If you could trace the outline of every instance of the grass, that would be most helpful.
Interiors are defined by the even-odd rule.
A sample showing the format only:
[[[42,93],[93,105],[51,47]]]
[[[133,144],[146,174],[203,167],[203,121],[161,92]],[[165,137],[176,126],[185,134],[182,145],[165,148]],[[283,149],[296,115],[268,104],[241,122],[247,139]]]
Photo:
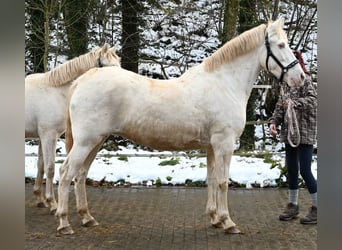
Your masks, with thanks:
[[[160,166],[164,166],[169,165],[173,166],[176,165],[180,163],[180,159],[178,158],[171,158],[170,160],[166,160],[159,163]]]

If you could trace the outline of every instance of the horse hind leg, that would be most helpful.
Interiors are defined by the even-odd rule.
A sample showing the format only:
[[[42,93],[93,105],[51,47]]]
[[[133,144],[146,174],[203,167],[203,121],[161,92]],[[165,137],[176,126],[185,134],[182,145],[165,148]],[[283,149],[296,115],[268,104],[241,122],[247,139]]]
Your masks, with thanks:
[[[62,165],[59,170],[60,174],[60,178],[58,188],[58,199],[59,199],[55,216],[59,220],[59,224],[57,228],[57,236],[64,235],[73,234],[74,232],[70,225],[68,217],[69,190],[72,180],[76,174],[81,164],[74,160],[74,155],[72,149],[71,151]]]
[[[37,207],[43,208],[48,207],[44,193],[42,189],[43,184],[44,170],[44,163],[43,159],[42,146],[40,140],[39,142],[38,153],[38,157],[37,168],[38,168],[34,186],[33,188],[33,192],[36,197],[37,201]]]
[[[44,168],[46,176],[46,200],[50,208],[50,213],[53,214],[55,213],[57,208],[57,204],[54,192],[53,181],[55,169],[55,160],[56,148],[57,138],[58,138],[57,134],[49,134],[43,137],[42,140],[42,147],[44,163]]]
[[[83,168],[78,171],[76,176],[75,179],[75,189],[76,201],[77,211],[81,217],[82,219],[82,225],[86,227],[91,227],[99,225],[99,224],[90,213],[89,210],[87,202],[85,182],[91,164],[95,158],[99,149],[104,141],[106,139],[104,138],[95,146],[89,154],[85,161],[83,165]]]
[[[81,146],[75,142],[71,150],[68,155],[66,160],[63,164],[60,169],[60,180],[58,188],[58,194],[59,200],[56,213],[56,216],[59,221],[59,224],[57,228],[57,235],[72,234],[74,233],[70,225],[68,217],[68,210],[69,196],[70,184],[74,177],[82,179],[76,181],[75,189],[76,199],[78,204],[78,210],[82,212],[82,215],[87,214],[83,212],[88,210],[86,204],[86,197],[85,188],[83,193],[82,185],[83,179],[80,177],[88,172],[88,171],[84,169],[84,165],[87,160],[91,158],[91,153],[94,149],[93,145],[97,145],[97,143],[92,143],[88,141],[86,144],[81,144],[84,146]],[[86,210],[81,210],[83,208]],[[84,183],[85,185],[85,178]],[[85,201],[84,203],[81,202]]]
[[[68,220],[68,210],[69,192],[70,186],[75,170],[71,168],[70,163],[69,165],[70,159],[70,154],[69,154],[63,164],[60,168],[59,170],[60,174],[60,179],[58,187],[58,193],[59,201],[57,207],[57,209],[55,215],[58,220],[59,218],[59,225],[57,229],[57,236],[71,234],[75,233],[72,229]]]

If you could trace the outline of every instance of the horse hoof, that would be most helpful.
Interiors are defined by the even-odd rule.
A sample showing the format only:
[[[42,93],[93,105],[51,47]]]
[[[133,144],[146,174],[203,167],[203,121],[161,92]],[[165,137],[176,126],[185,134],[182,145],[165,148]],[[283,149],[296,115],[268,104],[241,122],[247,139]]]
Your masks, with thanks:
[[[68,226],[61,228],[57,229],[57,236],[68,235],[74,234],[74,232],[70,226]]]
[[[223,226],[222,222],[218,222],[216,223],[212,223],[212,226],[216,228],[222,228]]]
[[[95,219],[91,219],[93,220],[90,220],[84,223],[83,224],[84,227],[92,227],[100,225],[99,224]]]
[[[38,204],[37,202],[37,207],[40,208],[44,208],[49,207],[43,202],[39,202]]]
[[[58,209],[52,209],[51,211],[50,209],[50,214],[53,215],[55,215],[57,210]]]
[[[233,226],[231,227],[230,227],[226,229],[225,230],[226,233],[231,234],[241,234],[241,232],[237,227]]]

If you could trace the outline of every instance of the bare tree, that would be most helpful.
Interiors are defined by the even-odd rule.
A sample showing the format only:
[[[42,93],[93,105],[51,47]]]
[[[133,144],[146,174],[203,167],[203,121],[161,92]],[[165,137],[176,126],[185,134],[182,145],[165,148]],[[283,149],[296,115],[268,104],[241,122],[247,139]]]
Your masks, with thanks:
[[[49,56],[50,47],[51,33],[50,29],[52,16],[54,15],[56,8],[56,1],[50,0],[46,0],[32,1],[29,0],[25,1],[26,9],[26,27],[30,29],[27,30],[28,36],[28,40],[26,44],[26,49],[28,56],[32,61],[33,72],[45,72],[49,70],[48,66]]]

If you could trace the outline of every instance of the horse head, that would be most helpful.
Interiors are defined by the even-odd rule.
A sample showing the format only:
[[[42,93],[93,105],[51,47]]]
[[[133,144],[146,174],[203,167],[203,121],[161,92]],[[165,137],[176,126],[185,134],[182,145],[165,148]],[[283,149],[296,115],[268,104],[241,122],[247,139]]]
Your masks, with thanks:
[[[280,82],[284,81],[291,87],[299,87],[304,84],[305,74],[292,51],[289,46],[287,36],[283,29],[284,23],[284,18],[280,18],[273,22],[269,22],[266,28],[265,35],[265,46],[262,46],[262,55],[265,55],[260,57],[260,63],[262,67],[277,77]]]
[[[119,66],[120,68],[120,62],[121,58],[117,55],[114,47],[110,48],[109,44],[107,43],[105,43],[101,48],[97,49],[96,53],[98,60],[98,65],[99,67],[108,66]]]

